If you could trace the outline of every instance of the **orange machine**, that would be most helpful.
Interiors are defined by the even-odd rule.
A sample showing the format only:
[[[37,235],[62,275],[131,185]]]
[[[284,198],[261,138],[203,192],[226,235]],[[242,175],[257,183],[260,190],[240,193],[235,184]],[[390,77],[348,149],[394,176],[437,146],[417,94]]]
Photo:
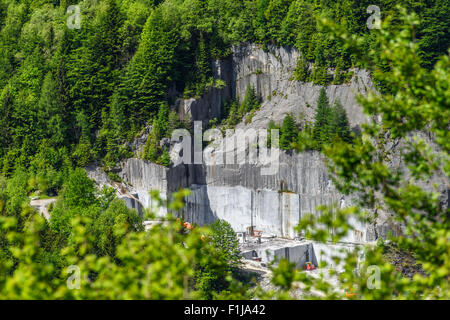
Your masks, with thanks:
[[[306,262],[304,268],[304,270],[314,270],[315,268],[315,266],[310,262]]]

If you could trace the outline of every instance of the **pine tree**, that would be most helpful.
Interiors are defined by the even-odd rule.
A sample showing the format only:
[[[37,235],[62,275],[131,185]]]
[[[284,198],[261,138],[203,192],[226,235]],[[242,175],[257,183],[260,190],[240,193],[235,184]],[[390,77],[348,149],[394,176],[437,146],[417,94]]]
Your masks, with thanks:
[[[259,106],[259,100],[256,93],[255,89],[252,85],[247,86],[247,87],[245,95],[243,101],[241,105],[240,110],[241,117],[252,110],[258,108]]]
[[[271,136],[272,130],[280,129],[279,128],[272,119],[269,123],[268,126],[268,130],[267,143],[267,147],[270,148],[271,148],[272,144],[272,139],[271,141],[272,135]]]
[[[69,143],[73,143],[76,136],[74,133],[74,123],[76,122],[74,118],[73,106],[70,99],[67,78],[67,62],[70,57],[70,52],[72,48],[72,43],[68,29],[65,28],[62,34],[62,37],[55,55],[56,70],[54,74],[58,93],[58,99],[61,116],[62,114],[62,119],[66,127],[66,135],[65,137]]]
[[[322,87],[319,95],[313,130],[313,137],[316,142],[320,146],[325,143],[329,140],[330,112],[329,101],[324,87]]]
[[[168,133],[168,126],[169,114],[170,112],[169,107],[167,103],[162,103],[159,109],[157,117],[156,126],[157,126],[156,131],[158,134],[158,138],[166,137]]]
[[[313,69],[312,76],[312,80],[314,84],[321,85],[326,85],[329,83],[330,77],[328,73],[328,69],[326,65],[316,62]]]
[[[333,84],[343,84],[345,80],[345,74],[346,70],[345,69],[344,60],[342,56],[337,60],[337,63],[335,69]]]
[[[38,129],[41,133],[39,138],[44,139],[49,139],[51,146],[58,146],[62,145],[65,139],[65,125],[63,121],[63,115],[61,114],[62,110],[59,102],[59,98],[57,84],[51,72],[48,72],[43,81],[41,95],[38,107]]]
[[[159,143],[160,141],[160,135],[159,128],[157,123],[157,119],[153,119],[152,129],[147,139],[146,143],[144,147],[142,158],[145,160],[149,160],[150,161],[155,162],[157,161],[159,157],[161,152]]]
[[[179,129],[182,128],[182,124],[177,113],[178,112],[176,112],[172,110],[169,114],[168,121],[167,132],[166,136],[169,137],[170,137],[172,133],[175,129]]]
[[[237,124],[238,124],[241,119],[241,118],[239,114],[239,106],[237,102],[236,101],[232,101],[230,105],[227,119],[226,121],[229,126],[233,126]]]
[[[294,72],[294,74],[295,80],[299,81],[304,82],[308,81],[310,76],[309,65],[303,54],[301,54],[298,59],[296,68]]]
[[[256,9],[255,34],[256,39],[264,43],[266,43],[268,37],[267,34],[267,22],[266,14],[265,14],[270,2],[270,0],[257,0]]]
[[[121,100],[118,92],[115,92],[112,97],[111,100],[109,112],[109,121],[114,138],[118,141],[125,137],[125,131],[129,129],[128,123],[125,114],[125,105]]]
[[[296,125],[294,118],[289,114],[284,118],[280,131],[280,148],[284,150],[288,150],[292,149],[291,145],[296,139],[298,135],[299,131]]]
[[[345,142],[349,143],[352,141],[351,134],[350,126],[348,118],[346,112],[341,103],[340,100],[336,100],[334,106],[332,110],[332,125],[335,136],[336,135]]]
[[[291,5],[292,0],[270,0],[269,4],[264,14],[267,21],[267,32],[269,37],[275,42],[279,43],[283,42],[283,33],[280,27],[289,9],[290,3]]]
[[[170,166],[171,162],[170,155],[168,149],[165,148],[162,152],[161,156],[158,158],[157,163],[163,166],[168,167]]]
[[[138,50],[128,66],[122,82],[119,97],[122,103],[126,104],[126,108],[127,112],[126,116],[131,125],[129,127],[146,125],[145,124],[151,116],[157,113],[161,104],[166,98],[166,92],[168,85],[173,79],[172,74],[177,63],[176,54],[176,49],[179,39],[178,30],[174,27],[173,21],[167,21],[160,6],[152,12],[145,25]]]

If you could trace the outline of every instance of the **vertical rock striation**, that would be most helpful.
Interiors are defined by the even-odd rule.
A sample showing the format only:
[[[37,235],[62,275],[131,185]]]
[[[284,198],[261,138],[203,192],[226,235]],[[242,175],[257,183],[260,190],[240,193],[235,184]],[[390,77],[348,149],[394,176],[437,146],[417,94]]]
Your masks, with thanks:
[[[333,187],[323,160],[323,156],[313,151],[299,153],[280,152],[279,168],[274,175],[261,175],[261,164],[229,164],[207,165],[180,164],[174,167],[166,168],[143,160],[128,159],[121,164],[122,170],[120,174],[129,195],[138,200],[143,207],[150,207],[152,203],[147,191],[154,189],[159,190],[164,198],[180,188],[190,188],[193,192],[186,200],[186,206],[183,212],[184,218],[193,223],[208,224],[218,219],[226,219],[236,231],[244,231],[251,226],[267,235],[289,238],[298,236],[294,229],[301,216],[306,213],[315,212],[315,207],[321,204],[339,203],[346,206],[352,201],[337,192]],[[297,64],[298,51],[287,48],[270,48],[267,52],[255,45],[250,44],[233,48],[233,53],[227,60],[214,62],[213,66],[215,77],[224,81],[228,85],[221,89],[214,88],[200,99],[177,100],[175,106],[181,118],[202,121],[204,127],[212,118],[222,118],[224,104],[231,99],[242,100],[248,85],[253,86],[262,101],[262,106],[255,114],[250,123],[239,123],[237,129],[266,129],[270,120],[280,123],[288,113],[293,114],[299,122],[313,120],[318,97],[321,87],[293,80],[292,74]],[[356,127],[366,120],[355,98],[356,93],[364,93],[369,89],[374,89],[367,71],[354,69],[355,75],[349,84],[327,86],[327,94],[331,104],[338,98],[346,109],[352,127]],[[366,226],[357,226],[358,232],[349,236],[346,240],[350,242],[362,242],[369,240]],[[219,156],[224,154],[224,142],[213,149]],[[96,176],[104,183],[105,177]]]

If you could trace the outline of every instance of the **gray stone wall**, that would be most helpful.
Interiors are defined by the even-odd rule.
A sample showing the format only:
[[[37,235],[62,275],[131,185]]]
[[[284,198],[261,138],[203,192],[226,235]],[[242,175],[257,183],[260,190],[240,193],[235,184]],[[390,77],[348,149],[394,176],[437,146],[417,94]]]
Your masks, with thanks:
[[[124,191],[121,195],[132,199],[126,201],[136,208],[140,206],[147,208],[153,205],[147,191],[154,189],[160,190],[162,198],[167,198],[169,194],[181,188],[190,188],[193,194],[186,199],[186,206],[183,213],[186,220],[203,225],[211,223],[220,218],[229,221],[236,231],[244,231],[252,225],[266,235],[274,235],[278,237],[293,238],[298,235],[293,229],[303,214],[315,211],[317,205],[335,202],[349,204],[350,200],[339,194],[332,185],[322,157],[318,152],[309,151],[298,154],[281,152],[279,169],[272,175],[261,175],[261,164],[219,165],[203,165],[181,164],[169,169],[149,162],[137,159],[128,159],[121,164],[122,170],[119,175],[123,180]],[[221,79],[228,85],[222,89],[213,89],[200,99],[177,100],[174,107],[179,113],[181,118],[202,121],[204,126],[213,118],[222,116],[224,103],[232,98],[242,100],[249,85],[254,86],[258,94],[262,99],[262,105],[249,124],[241,123],[236,128],[247,129],[265,129],[271,119],[280,123],[288,113],[292,113],[299,122],[312,121],[314,117],[317,99],[321,87],[292,80],[292,74],[297,63],[298,51],[286,48],[269,48],[268,53],[255,45],[245,45],[233,48],[233,54],[226,60],[213,62],[213,69],[216,78]],[[356,127],[366,120],[355,98],[356,92],[364,93],[373,87],[368,73],[363,70],[355,70],[355,76],[349,84],[328,86],[327,91],[330,102],[340,99],[347,111],[352,126]],[[346,240],[362,242],[366,240],[366,226],[357,226],[361,233],[356,237],[352,235]],[[105,184],[108,178],[91,169],[91,175]],[[224,143],[214,147],[219,155],[224,152]]]

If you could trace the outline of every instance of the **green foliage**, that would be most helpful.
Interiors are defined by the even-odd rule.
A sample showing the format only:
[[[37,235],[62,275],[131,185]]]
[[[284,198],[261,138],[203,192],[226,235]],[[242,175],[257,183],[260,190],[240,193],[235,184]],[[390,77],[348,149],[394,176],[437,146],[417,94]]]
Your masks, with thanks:
[[[325,151],[334,182],[340,192],[353,195],[357,205],[344,209],[322,206],[320,215],[305,215],[297,228],[308,237],[320,241],[338,241],[354,229],[350,221],[371,222],[379,209],[390,213],[394,222],[403,226],[403,232],[390,238],[390,245],[396,247],[398,251],[412,256],[423,270],[410,277],[404,277],[386,258],[386,246],[365,247],[365,259],[358,264],[359,250],[333,259],[344,264],[344,272],[335,275],[338,285],[332,285],[322,278],[313,279],[298,272],[294,277],[288,277],[289,270],[278,269],[284,280],[276,283],[284,290],[282,294],[289,295],[288,289],[297,281],[303,282],[308,290],[319,292],[326,298],[343,298],[343,289],[351,287],[355,290],[357,299],[449,299],[448,281],[450,270],[450,260],[448,208],[440,203],[437,184],[425,190],[422,186],[433,176],[440,177],[444,185],[448,185],[449,169],[449,140],[448,121],[441,121],[449,118],[449,76],[450,58],[443,55],[431,71],[421,66],[420,45],[413,41],[413,31],[418,22],[414,14],[408,16],[404,10],[403,27],[399,32],[384,23],[378,38],[380,44],[379,59],[380,65],[389,65],[387,69],[371,65],[377,77],[391,88],[390,92],[382,94],[371,92],[366,96],[359,95],[358,100],[368,115],[381,121],[371,121],[362,127],[362,136],[355,139],[352,145],[339,140],[325,147]],[[323,24],[331,34],[335,34],[356,57],[370,63],[361,37],[349,34],[347,30],[324,19]],[[371,288],[370,265],[380,269],[380,288]],[[404,171],[391,165],[394,155],[407,165]],[[419,132],[427,133],[427,138]],[[353,272],[358,267],[358,275]]]
[[[159,145],[160,141],[160,136],[159,134],[156,119],[153,123],[153,125],[150,133],[145,144],[142,157],[145,160],[149,160],[155,162],[158,158],[160,154],[161,150]]]
[[[349,121],[345,110],[339,100],[336,100],[334,105],[331,111],[330,128],[331,130],[330,135],[332,139],[338,138],[344,142],[349,143],[353,140],[352,139]]]
[[[330,111],[328,98],[326,94],[325,88],[322,88],[320,92],[318,100],[313,131],[313,136],[314,140],[321,144],[327,141],[329,137],[326,135],[329,131],[329,125],[328,121],[330,117],[331,112]]]
[[[354,0],[320,2],[308,0],[260,0],[256,1],[176,0],[155,1],[135,0],[110,0],[106,1],[87,1],[80,3],[83,18],[80,30],[69,30],[66,25],[65,1],[0,2],[0,126],[0,156],[4,174],[10,174],[15,165],[27,165],[39,149],[43,139],[56,149],[67,147],[74,164],[82,166],[100,158],[106,167],[111,167],[127,152],[119,153],[126,140],[130,140],[158,115],[160,109],[167,110],[176,95],[198,98],[213,88],[223,87],[223,81],[214,78],[211,67],[212,60],[228,57],[232,45],[248,42],[258,43],[268,50],[271,45],[294,46],[301,54],[294,77],[300,81],[310,81],[322,85],[347,83],[352,75],[350,68],[363,66],[356,56],[317,24],[316,17],[325,17],[337,21],[351,33],[361,36],[362,46],[379,53],[380,47],[376,39],[376,30],[368,30],[365,24],[367,17],[367,3]],[[439,55],[445,54],[449,46],[448,20],[450,5],[444,0],[426,1],[403,1],[404,5],[418,14],[423,22],[415,28],[422,64],[431,70]],[[245,104],[232,108],[224,116],[231,127],[237,124],[257,103]],[[385,14],[399,15],[392,1],[377,2]],[[387,68],[374,53],[370,58],[376,66]],[[378,81],[379,87],[388,90],[387,85]],[[251,122],[251,113],[245,122]]]
[[[197,268],[195,279],[195,286],[206,299],[210,299],[219,294],[225,290],[229,290],[232,280],[232,271],[237,272],[236,271],[240,264],[241,256],[237,237],[230,224],[223,220],[218,220],[210,225],[210,234],[208,238],[208,242],[215,250],[216,256],[218,260],[216,264],[207,263],[205,264],[201,263]]]
[[[320,148],[324,145],[336,140],[336,139],[341,140],[349,144],[352,140],[349,122],[346,112],[339,100],[336,100],[334,106],[330,108],[325,89],[322,88],[319,95],[316,112],[312,138],[313,138],[318,148]]]
[[[280,130],[280,138],[279,145],[281,149],[286,150],[291,150],[292,148],[292,143],[295,142],[298,136],[299,132],[299,130],[292,115],[288,114],[284,119]]]
[[[268,126],[267,144],[268,148],[271,148],[272,144],[271,137],[272,139],[271,131],[274,130],[278,130],[280,129],[279,126],[277,126],[273,120],[270,120]]]
[[[240,265],[241,257],[237,236],[229,223],[223,220],[218,220],[210,225],[211,233],[210,238],[211,244],[215,247],[219,254],[226,262],[229,268],[232,269],[236,268]]]
[[[69,174],[67,181],[64,186],[63,195],[64,201],[70,206],[88,206],[95,201],[95,186],[92,180],[88,178],[86,173],[82,168],[78,168]]]
[[[169,123],[167,121],[169,111],[167,108],[165,111],[160,111],[158,118],[154,119],[150,134],[149,134],[141,156],[144,160],[148,160],[164,166],[170,166],[171,161],[169,151],[166,147],[161,147],[160,142],[161,138],[165,136],[169,136],[172,132],[169,132],[169,126],[173,126],[175,122]],[[174,118],[171,119],[174,121]],[[160,109],[164,110],[164,108]]]
[[[249,117],[246,120],[248,124],[251,121],[252,113],[260,108],[260,100],[258,96],[254,87],[249,85],[246,90],[242,103],[240,104],[236,101],[231,101],[225,108],[225,114],[224,119],[222,123],[232,128],[240,122],[246,114],[250,113]]]
[[[60,206],[65,207],[64,212],[76,208],[66,222],[70,227],[69,234],[61,236],[46,220],[30,208],[24,197],[19,201],[21,205],[5,208],[4,203],[11,203],[13,194],[24,194],[25,182],[24,173],[18,173],[10,181],[0,177],[0,294],[0,299],[197,299],[213,293],[195,289],[196,273],[200,264],[213,275],[229,283],[228,274],[237,258],[234,254],[236,247],[228,225],[218,223],[214,232],[207,228],[195,228],[187,233],[171,215],[164,222],[147,231],[143,230],[142,220],[136,212],[126,208],[124,202],[115,198],[114,190],[103,189],[92,204],[72,202],[73,197],[66,203],[66,196],[62,196],[51,213],[52,219]],[[183,190],[173,196],[167,206],[175,212],[183,208],[183,199],[188,193]],[[242,287],[228,285],[225,293],[228,298],[242,298]],[[87,182],[80,172],[74,171],[71,175],[70,184],[81,179],[83,184]],[[151,192],[156,204],[163,202],[156,193]],[[75,270],[79,270],[79,287],[69,287],[77,284]],[[78,189],[80,199],[85,195],[85,190]],[[219,246],[227,242],[229,251]],[[68,185],[72,190],[72,194],[77,190]]]
[[[161,166],[169,167],[171,163],[171,160],[169,152],[167,148],[164,148],[160,157],[156,162],[157,163],[163,165]]]
[[[365,126],[361,137],[351,138],[348,120],[339,101],[330,107],[325,94],[321,93],[314,127],[306,125],[298,135],[298,145],[322,150],[330,157],[338,188],[345,193],[357,192],[365,205],[385,209],[406,225],[407,236],[395,240],[401,249],[414,252],[428,275],[404,282],[375,249],[367,254],[367,262],[382,265],[383,280],[393,285],[380,291],[368,291],[363,282],[366,278],[356,279],[347,271],[342,277],[358,285],[362,298],[386,298],[449,297],[444,285],[448,279],[448,212],[439,206],[437,194],[422,190],[416,180],[426,180],[438,171],[448,181],[449,118],[448,111],[449,28],[450,4],[446,0],[402,1],[403,5],[418,15],[422,23],[409,20],[403,29],[402,11],[390,0],[378,0],[387,24],[380,30],[368,30],[366,26],[368,2],[364,1],[259,0],[255,1],[209,0],[128,0],[84,1],[80,3],[83,16],[81,30],[69,30],[66,25],[66,1],[4,1],[0,2],[0,167],[5,178],[0,178],[0,298],[194,298],[200,296],[192,289],[196,267],[215,259],[214,249],[201,250],[200,230],[187,234],[180,233],[175,224],[160,226],[149,233],[138,231],[137,216],[111,197],[110,192],[98,193],[83,171],[72,166],[85,166],[99,158],[108,170],[122,158],[131,155],[125,144],[150,123],[154,125],[145,147],[143,158],[168,166],[170,162],[167,149],[160,148],[160,140],[181,124],[170,106],[176,95],[201,96],[214,87],[224,87],[224,82],[212,76],[210,60],[223,58],[230,54],[231,45],[253,42],[268,50],[273,45],[293,46],[301,52],[295,79],[322,85],[347,83],[350,79],[352,66],[371,69],[381,95],[370,94],[359,101],[372,118],[382,120]],[[243,101],[229,104],[224,116],[224,124],[233,127],[248,113],[247,123],[260,105],[255,90],[249,86]],[[59,194],[59,199],[53,209],[50,223],[43,220],[27,205],[29,195],[44,196]],[[410,174],[409,178],[389,167],[391,148],[400,141],[405,145],[402,156]],[[67,266],[78,263],[83,271],[82,290],[69,290],[65,284]],[[295,140],[292,121],[285,119],[283,144],[286,149]],[[285,289],[290,287],[291,275],[276,274],[276,283]],[[437,150],[421,137],[414,137],[418,131],[428,131]],[[337,21],[330,29],[317,22],[316,17]],[[333,213],[343,218],[363,211]],[[223,295],[235,297],[232,284]],[[218,274],[210,270],[208,284]],[[307,282],[300,272],[295,275]],[[329,288],[322,282],[320,288]]]

